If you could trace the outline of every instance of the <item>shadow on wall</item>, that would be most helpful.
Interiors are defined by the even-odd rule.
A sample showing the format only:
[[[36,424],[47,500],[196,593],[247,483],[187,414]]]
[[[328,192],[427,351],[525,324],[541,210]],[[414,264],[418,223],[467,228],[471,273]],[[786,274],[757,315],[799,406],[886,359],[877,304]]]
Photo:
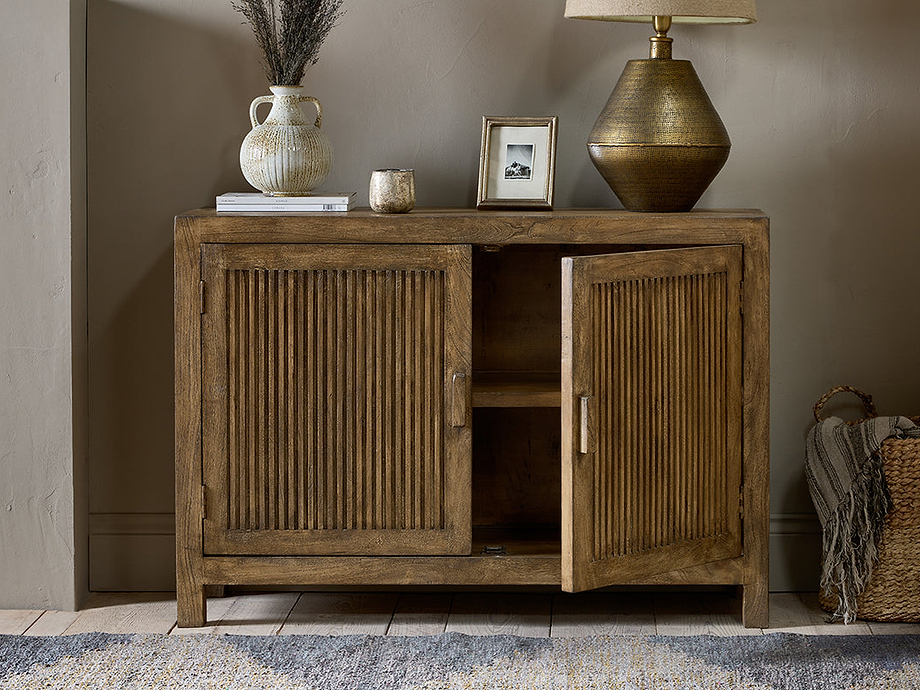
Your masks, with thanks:
[[[794,240],[802,255],[794,261],[802,269],[799,313],[817,319],[821,330],[808,349],[815,363],[812,388],[801,391],[809,405],[832,386],[850,383],[874,395],[881,414],[916,414],[920,409],[920,384],[915,365],[920,339],[920,310],[915,299],[920,287],[917,259],[920,254],[920,224],[911,206],[920,182],[916,162],[920,156],[920,94],[916,87],[920,50],[912,36],[920,24],[920,6],[903,7],[897,22],[891,22],[891,2],[855,4],[851,16],[837,18],[826,41],[836,50],[823,56],[818,73],[829,95],[822,117],[812,125],[812,138],[820,142],[819,149],[811,145],[811,178],[801,180],[796,196],[807,202],[813,189],[813,225],[797,229],[806,237]],[[801,413],[810,420],[807,407]]]
[[[920,49],[911,37],[920,25],[920,6],[899,3],[898,21],[891,21],[893,2],[870,3],[848,2],[845,12],[829,11],[831,2],[802,3],[784,0],[761,8],[763,23],[753,28],[765,32],[769,41],[758,40],[763,71],[756,79],[763,89],[773,89],[760,117],[750,108],[746,137],[758,150],[753,159],[764,161],[763,171],[752,168],[762,179],[753,186],[766,194],[762,205],[772,216],[772,465],[772,501],[774,514],[813,517],[811,532],[818,529],[804,480],[804,439],[814,422],[810,408],[825,391],[838,384],[852,384],[872,394],[881,414],[916,414],[920,407],[920,383],[915,364],[920,343],[920,310],[915,303],[920,284],[915,258],[920,254],[920,225],[911,205],[920,181],[915,162],[920,154],[920,92],[916,89]],[[802,551],[802,557],[785,560],[791,579],[802,563],[811,570],[820,555]],[[757,141],[752,128],[765,121],[779,130],[771,141]],[[860,413],[845,397],[825,412],[857,417]],[[808,532],[791,536],[808,539]]]
[[[172,233],[173,215],[186,209],[213,204],[215,193],[245,187],[238,166],[238,146],[248,128],[248,117],[239,104],[252,98],[240,75],[259,68],[241,59],[242,47],[228,32],[184,22],[179,2],[174,15],[151,13],[122,2],[89,0],[87,87],[88,129],[88,252],[90,432],[90,513],[170,513],[173,508],[173,396]],[[239,117],[223,116],[231,108]]]
[[[92,425],[97,443],[90,477],[93,501],[91,513],[164,513],[172,511],[173,487],[173,423],[172,296],[169,287],[172,282],[172,253],[170,247],[155,257],[109,319],[103,332],[94,333],[93,358],[99,362],[93,373],[96,395]],[[102,406],[103,399],[111,404]]]
[[[829,166],[834,182],[834,228],[829,240],[830,281],[838,287],[833,296],[833,339],[826,352],[844,374],[853,371],[857,380],[853,385],[866,388],[876,399],[880,414],[920,414],[920,380],[916,373],[917,350],[920,345],[920,307],[916,304],[920,285],[920,222],[912,208],[920,183],[917,161],[920,156],[920,92],[917,88],[920,49],[913,37],[920,24],[920,6],[887,0],[877,3],[859,3],[852,17],[839,19],[837,29],[842,49],[838,64],[846,77],[838,82],[846,91],[841,103],[848,108],[847,119],[839,123],[828,149]]]
[[[831,271],[828,279],[836,286],[829,305],[835,315],[831,327],[832,338],[826,345],[826,356],[837,365],[841,381],[864,389],[875,398],[880,414],[920,415],[920,380],[915,372],[920,342],[920,307],[916,301],[920,290],[920,223],[911,203],[920,188],[920,173],[916,164],[920,154],[920,125],[909,126],[905,119],[916,124],[920,104],[914,104],[912,116],[881,107],[847,132],[847,140],[831,148],[831,169],[852,171],[837,183],[836,215],[839,221],[828,248]]]

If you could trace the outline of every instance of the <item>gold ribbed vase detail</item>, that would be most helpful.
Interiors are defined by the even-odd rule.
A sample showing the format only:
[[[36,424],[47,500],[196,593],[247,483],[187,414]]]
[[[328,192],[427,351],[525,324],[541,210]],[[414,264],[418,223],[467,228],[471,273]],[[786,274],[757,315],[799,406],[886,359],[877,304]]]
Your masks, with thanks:
[[[591,160],[628,211],[676,212],[691,210],[728,159],[731,143],[728,134],[690,61],[655,58],[628,62],[614,90],[596,122],[587,143]]]
[[[251,185],[267,194],[282,196],[295,196],[305,194],[322,184],[331,169],[332,149],[329,139],[320,129],[322,118],[322,109],[318,99],[303,95],[301,86],[271,86],[272,96],[262,96],[255,99],[250,106],[252,129],[243,141],[240,151],[240,164],[244,176]],[[305,118],[301,105],[305,101],[316,106],[317,114],[315,122],[311,123]],[[257,108],[264,103],[271,103],[272,107],[264,123],[258,123]]]

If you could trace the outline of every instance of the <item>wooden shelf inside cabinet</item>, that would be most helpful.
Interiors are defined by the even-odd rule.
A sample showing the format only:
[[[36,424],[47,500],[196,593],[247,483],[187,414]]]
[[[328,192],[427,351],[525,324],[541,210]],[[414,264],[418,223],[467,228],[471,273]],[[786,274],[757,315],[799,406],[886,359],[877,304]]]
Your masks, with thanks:
[[[475,372],[473,376],[472,398],[474,407],[561,407],[561,379],[559,373],[547,372]]]
[[[472,556],[521,557],[540,557],[559,558],[561,553],[561,537],[559,528],[537,528],[486,526],[478,526],[473,529]]]

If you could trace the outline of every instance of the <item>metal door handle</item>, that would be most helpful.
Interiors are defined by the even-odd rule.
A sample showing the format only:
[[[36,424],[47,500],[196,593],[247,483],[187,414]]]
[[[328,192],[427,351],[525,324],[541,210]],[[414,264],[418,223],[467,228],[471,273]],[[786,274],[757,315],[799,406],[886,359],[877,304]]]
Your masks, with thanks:
[[[451,427],[462,427],[466,425],[467,413],[467,387],[466,374],[461,372],[453,373],[452,382],[451,407]]]
[[[590,454],[596,452],[596,397],[586,395],[579,398],[580,409],[579,416],[579,442],[578,449],[580,454]]]

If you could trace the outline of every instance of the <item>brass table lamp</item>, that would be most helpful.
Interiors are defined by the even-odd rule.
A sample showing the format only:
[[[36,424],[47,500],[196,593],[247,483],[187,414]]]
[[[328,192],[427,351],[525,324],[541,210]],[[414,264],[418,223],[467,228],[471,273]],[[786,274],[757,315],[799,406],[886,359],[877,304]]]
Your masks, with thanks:
[[[666,35],[672,23],[750,23],[756,21],[755,0],[566,0],[565,17],[570,18],[653,23],[656,35],[651,38],[650,59],[629,61],[589,136],[588,149],[592,161],[627,210],[662,212],[691,210],[727,160],[731,143],[723,124],[689,61],[672,59],[672,39]]]

